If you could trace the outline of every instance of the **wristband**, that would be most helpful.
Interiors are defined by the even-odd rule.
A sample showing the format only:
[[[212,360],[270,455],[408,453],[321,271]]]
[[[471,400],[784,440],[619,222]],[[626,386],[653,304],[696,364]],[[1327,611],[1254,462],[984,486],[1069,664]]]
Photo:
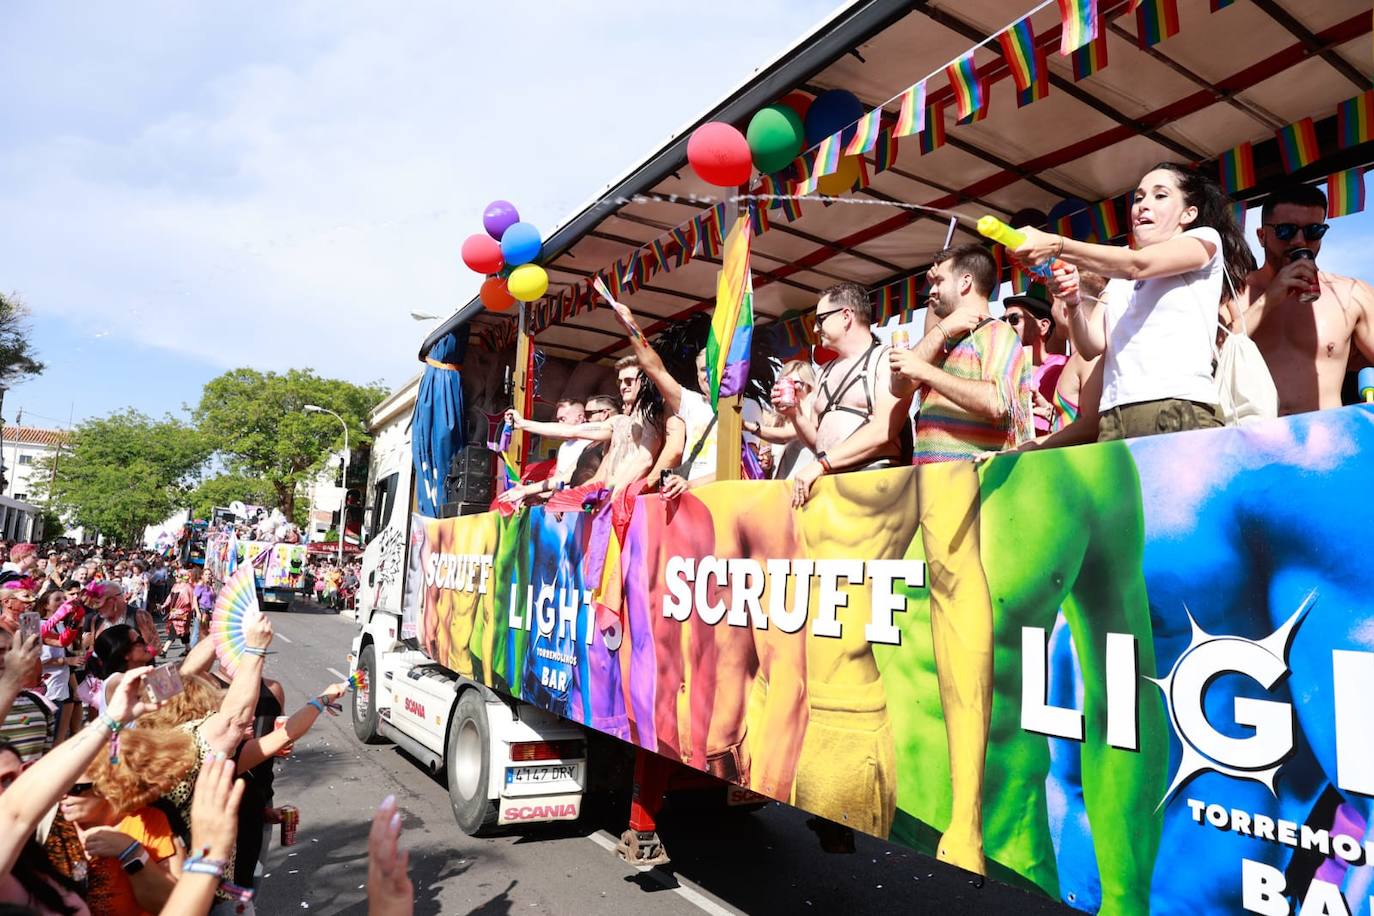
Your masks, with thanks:
[[[825,473],[830,473],[833,469],[833,467],[824,451],[817,455],[817,461]]]
[[[247,647],[243,650],[246,655],[251,655],[263,658],[270,654],[266,648],[256,647]]]
[[[116,858],[121,862],[121,864],[134,857],[141,848],[141,843],[136,840],[130,843],[122,852],[118,854]]]
[[[1065,243],[1065,237],[1061,235],[1057,238],[1059,238],[1059,242],[1058,249],[1054,257],[1057,259],[1062,255]]]
[[[106,712],[99,716],[98,723],[108,729],[112,736],[116,735],[123,729],[124,725],[116,720]]]
[[[184,873],[210,875],[217,878],[221,878],[227,865],[227,860],[213,860],[202,856],[189,857],[183,863],[180,870]]]
[[[315,708],[319,714],[325,714],[325,704],[318,696],[308,701],[307,705]]]

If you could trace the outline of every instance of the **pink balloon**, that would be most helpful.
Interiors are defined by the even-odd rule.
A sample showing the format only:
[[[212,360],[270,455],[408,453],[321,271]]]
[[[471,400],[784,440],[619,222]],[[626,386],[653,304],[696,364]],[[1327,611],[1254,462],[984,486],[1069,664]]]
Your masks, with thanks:
[[[744,135],[731,125],[721,122],[709,122],[696,129],[689,140],[687,150],[689,164],[700,178],[710,184],[723,187],[734,187],[748,183],[752,173],[752,161],[748,143]]]
[[[472,270],[481,274],[493,274],[499,272],[504,264],[500,243],[485,234],[474,234],[465,240],[461,249],[461,257],[466,266]]]

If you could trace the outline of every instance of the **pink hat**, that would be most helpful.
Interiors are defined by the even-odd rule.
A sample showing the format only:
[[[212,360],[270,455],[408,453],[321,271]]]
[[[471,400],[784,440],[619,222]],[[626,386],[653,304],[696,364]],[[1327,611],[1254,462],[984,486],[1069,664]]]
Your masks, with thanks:
[[[34,544],[25,542],[14,545],[10,550],[9,554],[12,561],[16,561],[26,556],[32,555],[36,554],[36,547]]]

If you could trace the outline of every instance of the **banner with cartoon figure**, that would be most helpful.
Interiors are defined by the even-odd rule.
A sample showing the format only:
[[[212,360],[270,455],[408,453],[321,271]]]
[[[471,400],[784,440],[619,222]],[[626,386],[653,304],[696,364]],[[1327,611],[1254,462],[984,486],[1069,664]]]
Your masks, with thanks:
[[[793,510],[785,481],[713,483],[673,501],[624,495],[591,513],[523,512],[413,521],[405,624],[436,661],[521,699],[778,800],[1092,912],[1310,912],[1369,913],[1374,873],[1374,718],[1374,581],[1362,556],[1374,528],[1374,409],[1345,408],[1256,425],[938,465],[821,477],[807,506]]]

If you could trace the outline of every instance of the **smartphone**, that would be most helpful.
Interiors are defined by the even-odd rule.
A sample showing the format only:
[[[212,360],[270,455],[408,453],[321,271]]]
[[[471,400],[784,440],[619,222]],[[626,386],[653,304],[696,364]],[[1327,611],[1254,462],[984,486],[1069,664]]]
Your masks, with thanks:
[[[666,485],[674,473],[674,470],[669,468],[665,468],[661,470],[660,481],[660,489]]]
[[[152,704],[158,704],[180,693],[185,688],[177,663],[170,663],[155,668],[144,676],[143,685],[147,699]]]
[[[41,623],[41,618],[38,612],[32,611],[27,611],[20,614],[19,620],[18,637],[21,642],[27,640],[31,635],[35,637],[39,635]]]

